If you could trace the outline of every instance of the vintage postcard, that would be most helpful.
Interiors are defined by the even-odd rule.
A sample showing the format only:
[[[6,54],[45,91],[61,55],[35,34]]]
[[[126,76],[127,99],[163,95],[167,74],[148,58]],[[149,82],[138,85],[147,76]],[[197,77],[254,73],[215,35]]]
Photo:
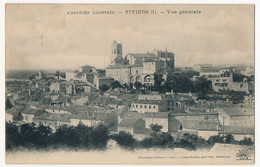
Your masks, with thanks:
[[[6,164],[173,164],[192,165],[205,164],[240,164],[255,164],[255,97],[254,42],[255,30],[254,5],[153,5],[71,4],[6,4],[5,9],[5,71],[5,127],[6,135],[5,156]]]

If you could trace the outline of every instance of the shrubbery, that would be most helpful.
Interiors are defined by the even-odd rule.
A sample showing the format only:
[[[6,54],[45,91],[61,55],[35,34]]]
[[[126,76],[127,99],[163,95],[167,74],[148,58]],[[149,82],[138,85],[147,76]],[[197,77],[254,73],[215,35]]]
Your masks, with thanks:
[[[161,131],[162,127],[162,126],[155,124],[150,126],[152,132],[148,138],[145,138],[140,141],[136,140],[133,136],[133,135],[127,132],[121,131],[117,134],[112,135],[112,139],[114,139],[121,147],[134,149],[135,148],[155,148],[153,147],[160,148],[181,148],[189,150],[193,150],[207,148],[211,148],[215,143],[236,144],[251,146],[255,143],[249,138],[246,138],[240,141],[235,141],[234,136],[229,134],[224,137],[220,136],[221,135],[213,136],[212,136],[207,140],[196,135],[186,133],[179,139],[174,140],[170,133]]]
[[[66,147],[74,149],[102,149],[106,148],[109,137],[109,132],[107,127],[102,124],[95,127],[90,127],[80,124],[76,127],[70,126],[65,125],[58,128],[56,132],[52,132],[52,129],[47,126],[42,125],[36,126],[33,124],[25,124],[20,127],[20,131],[16,125],[10,123],[6,123],[6,149],[11,150],[20,147],[31,149],[39,149],[58,148],[62,148]]]
[[[224,137],[220,136],[212,136],[207,140],[192,134],[184,134],[182,137],[175,140],[170,133],[160,131],[163,127],[157,124],[151,125],[150,127],[152,131],[149,137],[139,141],[129,132],[121,131],[117,134],[110,135],[108,129],[105,125],[101,124],[97,126],[93,127],[89,127],[82,124],[77,125],[76,127],[72,126],[67,126],[65,125],[60,127],[54,132],[52,132],[52,129],[47,126],[39,125],[41,126],[35,126],[35,124],[25,124],[19,127],[11,123],[6,123],[6,150],[18,149],[19,147],[29,149],[45,149],[56,148],[83,149],[104,149],[107,147],[107,143],[110,138],[116,141],[120,147],[128,149],[143,148],[182,148],[190,150],[194,150],[202,148],[211,148],[216,143],[237,144],[250,146],[255,143],[249,138],[245,138],[240,141],[235,140],[233,136],[229,134]]]

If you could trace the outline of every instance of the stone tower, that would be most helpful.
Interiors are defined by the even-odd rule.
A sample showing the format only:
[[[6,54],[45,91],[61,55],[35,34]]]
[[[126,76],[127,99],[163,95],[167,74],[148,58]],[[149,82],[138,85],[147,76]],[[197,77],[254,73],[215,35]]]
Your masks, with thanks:
[[[39,71],[39,79],[43,79],[43,71]]]
[[[122,54],[122,45],[121,43],[117,43],[117,41],[114,41],[111,45],[111,59],[110,64],[113,65],[122,65],[123,61]]]

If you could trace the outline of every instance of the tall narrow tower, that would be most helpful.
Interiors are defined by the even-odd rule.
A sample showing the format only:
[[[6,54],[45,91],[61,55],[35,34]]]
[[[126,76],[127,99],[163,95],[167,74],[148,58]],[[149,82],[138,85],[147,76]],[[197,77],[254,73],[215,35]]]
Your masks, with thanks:
[[[122,45],[121,43],[117,43],[117,41],[114,41],[111,45],[111,59],[110,64],[113,65],[121,65],[123,63],[122,52]]]

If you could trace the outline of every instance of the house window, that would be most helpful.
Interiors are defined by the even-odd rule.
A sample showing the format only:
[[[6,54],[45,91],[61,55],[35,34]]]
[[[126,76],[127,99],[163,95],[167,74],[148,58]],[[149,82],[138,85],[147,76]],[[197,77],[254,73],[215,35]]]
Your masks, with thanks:
[[[134,105],[131,106],[134,108]]]
[[[138,105],[136,105],[136,108],[138,108]]]
[[[146,105],[143,107],[146,108]]]
[[[155,106],[152,107],[155,108]]]
[[[149,109],[151,109],[151,105],[149,105]]]
[[[138,74],[138,70],[136,70],[136,74]]]
[[[142,108],[142,105],[140,105],[140,108]]]

